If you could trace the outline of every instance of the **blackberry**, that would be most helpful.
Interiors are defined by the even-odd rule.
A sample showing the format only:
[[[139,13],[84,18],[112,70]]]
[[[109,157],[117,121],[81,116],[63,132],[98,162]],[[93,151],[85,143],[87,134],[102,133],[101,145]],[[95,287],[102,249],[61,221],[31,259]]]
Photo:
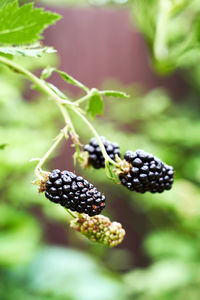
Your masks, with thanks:
[[[91,137],[90,143],[85,145],[84,148],[84,150],[88,152],[89,156],[89,164],[93,166],[93,167],[97,169],[106,167],[105,166],[105,160],[102,154],[101,150],[97,141],[95,137],[93,137],[92,139]],[[102,136],[101,139],[107,153],[111,159],[115,160],[115,156],[116,154],[120,157],[119,145],[118,144],[114,142],[114,143],[111,142],[106,140],[106,138]]]
[[[174,172],[173,167],[167,165],[162,162],[151,154],[147,153],[142,150],[137,150],[136,152],[128,151],[125,153],[124,158],[130,165],[130,169],[129,173],[123,174],[122,172],[119,176],[120,182],[130,190],[135,191],[140,193],[144,193],[148,191],[152,193],[156,193],[156,192],[160,193],[166,190],[170,190],[172,186],[173,182]]]
[[[72,220],[70,224],[70,225],[74,230],[78,231],[89,239],[94,242],[97,242],[107,246],[112,247],[116,246],[122,242],[124,238],[125,234],[125,230],[123,229],[121,224],[117,222],[111,222],[110,219],[102,215],[95,216],[91,218],[88,216],[84,214],[83,214],[77,218]]]
[[[98,214],[102,211],[105,206],[105,196],[100,193],[93,185],[86,180],[80,176],[76,176],[74,173],[67,171],[61,171],[55,168],[49,176],[48,180],[46,182],[45,189],[46,187],[45,195],[49,200],[55,203],[58,203],[67,208],[73,211],[76,211],[80,213],[84,213],[90,215],[88,216],[93,216]]]

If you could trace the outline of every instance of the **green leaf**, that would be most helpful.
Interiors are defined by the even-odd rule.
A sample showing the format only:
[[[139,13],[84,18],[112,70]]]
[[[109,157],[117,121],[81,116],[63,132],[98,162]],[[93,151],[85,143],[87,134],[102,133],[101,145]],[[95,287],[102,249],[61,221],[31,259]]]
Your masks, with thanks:
[[[106,174],[108,178],[112,180],[112,181],[116,183],[118,182],[118,178],[114,172],[113,171],[109,163],[110,162],[106,162],[105,167]]]
[[[5,148],[8,144],[0,144],[0,150],[4,150]]]
[[[109,90],[111,91],[107,90],[109,91],[103,91],[102,94],[108,97],[124,98],[128,98],[131,97],[124,92],[115,91]]]
[[[65,94],[60,91],[56,86],[50,83],[47,83],[50,88],[61,98],[66,99],[66,98]]]
[[[59,70],[55,70],[56,72],[60,74],[63,79],[68,83],[76,86],[82,89],[87,92],[89,92],[89,89],[84,85],[80,82],[75,79],[71,76],[64,72]]]
[[[41,77],[41,79],[45,80],[45,79],[49,78],[55,69],[56,68],[50,67],[45,68],[42,72]]]
[[[34,58],[40,57],[44,54],[49,53],[53,53],[57,51],[51,47],[32,48],[30,47],[0,47],[0,53],[20,56],[27,56],[36,57]]]
[[[37,41],[42,38],[40,34],[42,33],[45,28],[54,23],[59,19],[60,19],[60,15],[47,11],[42,8],[34,8],[32,3],[26,4],[20,7],[19,6],[17,0],[2,7],[0,11],[0,43],[9,44],[29,44]]]
[[[95,94],[94,94],[90,97],[87,110],[90,114],[93,119],[97,114],[102,115],[104,110],[104,103],[101,95],[97,93]]]

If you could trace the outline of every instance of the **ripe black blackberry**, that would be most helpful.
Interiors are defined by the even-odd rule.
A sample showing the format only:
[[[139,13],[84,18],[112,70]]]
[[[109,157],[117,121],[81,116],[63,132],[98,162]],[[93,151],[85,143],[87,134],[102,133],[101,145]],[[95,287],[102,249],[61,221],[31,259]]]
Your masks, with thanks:
[[[80,176],[76,176],[74,173],[67,171],[61,171],[56,169],[50,174],[45,186],[46,188],[45,195],[51,202],[58,203],[67,208],[73,211],[76,211],[80,213],[85,213],[89,215],[89,216],[93,216],[98,214],[102,211],[105,206],[105,196],[100,193],[93,185],[86,180]]]
[[[105,166],[105,160],[102,154],[101,150],[97,141],[95,137],[93,137],[92,139],[91,137],[90,143],[85,145],[84,148],[84,150],[88,152],[89,156],[89,164],[93,166],[93,167],[97,169],[106,167]],[[104,136],[100,137],[103,144],[107,153],[111,159],[115,160],[115,156],[116,154],[120,157],[119,145],[118,144],[114,142],[114,143],[111,142],[106,140]]]
[[[119,177],[122,184],[126,186],[129,190],[134,191],[141,193],[144,193],[148,191],[152,193],[156,193],[156,192],[160,193],[166,190],[170,190],[172,186],[173,181],[174,173],[173,167],[167,165],[162,162],[151,154],[147,153],[142,150],[137,150],[136,152],[128,151],[125,153],[124,158],[130,165],[130,169],[129,173],[125,174],[120,174]]]

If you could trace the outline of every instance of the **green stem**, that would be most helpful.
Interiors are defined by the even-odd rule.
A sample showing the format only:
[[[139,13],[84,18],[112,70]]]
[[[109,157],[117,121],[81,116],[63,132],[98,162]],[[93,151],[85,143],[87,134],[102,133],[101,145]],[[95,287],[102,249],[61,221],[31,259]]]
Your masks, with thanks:
[[[80,145],[78,137],[78,134],[77,134],[73,124],[68,113],[67,109],[63,107],[63,105],[58,103],[58,106],[60,110],[64,117],[65,122],[67,125],[69,129],[72,140],[75,146],[76,152],[77,152],[79,156],[80,154],[80,149],[79,145]]]
[[[79,108],[74,106],[79,104],[77,99],[77,101],[73,103],[71,101],[62,99],[50,88],[48,86],[45,82],[37,77],[27,70],[16,63],[4,57],[0,56],[0,62],[9,67],[15,71],[27,77],[27,78],[38,86],[47,94],[54,99],[58,106],[64,118],[66,123],[71,129],[75,134],[75,130],[67,112],[62,105],[63,104],[68,105],[68,108],[72,109],[84,122],[90,129],[96,138],[106,162],[108,162],[117,167],[120,165],[109,157],[101,140],[100,137],[95,129],[91,124],[79,110]],[[41,167],[51,153],[56,147],[62,139],[65,134],[64,129],[58,136],[55,142],[45,155],[40,161],[36,168],[36,172],[37,176],[41,178]],[[87,96],[81,98],[83,103],[83,98],[88,99],[97,89],[91,89]]]
[[[69,127],[71,131],[73,136],[77,136],[77,134],[73,124],[71,120],[67,110],[62,106],[64,105],[58,104],[58,106],[59,106],[62,113],[64,117],[66,123]]]
[[[62,114],[66,124],[67,125],[71,128],[73,126],[70,119],[67,111],[63,106],[62,104],[58,103],[57,102],[58,107],[60,110]]]
[[[68,209],[64,207],[64,208],[73,218],[77,218],[77,216],[76,216]]]
[[[90,129],[96,138],[98,142],[100,148],[104,157],[106,162],[108,161],[109,162],[113,165],[117,167],[119,167],[119,164],[117,163],[109,157],[107,153],[103,144],[99,135],[95,129],[91,124],[85,117],[85,116],[81,114],[81,112],[73,107],[70,107],[70,109],[72,109],[84,122]]]
[[[52,145],[42,158],[40,160],[35,169],[35,173],[36,177],[40,178],[42,181],[43,177],[41,174],[42,173],[41,169],[43,165],[47,159],[51,154],[57,146],[60,143],[64,136],[66,131],[66,127],[64,128],[63,129],[55,139],[54,143]]]
[[[91,93],[88,93],[88,94],[81,98],[75,101],[74,103],[81,104],[84,102],[88,101],[90,99],[91,95]]]
[[[0,56],[0,62],[9,67],[18,73],[19,73],[23,75],[38,86],[44,93],[48,94],[51,98],[55,99],[58,103],[64,103],[70,105],[74,105],[71,101],[62,99],[54,93],[50,87],[45,83],[45,81],[39,78],[21,66],[17,64],[13,61],[6,58],[2,56]]]
[[[170,13],[171,7],[171,2],[168,0],[160,0],[158,13],[156,25],[156,30],[154,42],[154,54],[157,60],[162,60],[167,58],[168,54],[168,50],[166,38],[166,32],[168,27],[167,25]]]
[[[74,102],[75,103],[79,105],[83,103],[84,102],[88,101],[91,97],[93,94],[97,92],[97,89],[93,88],[87,93],[88,94],[79,99]]]

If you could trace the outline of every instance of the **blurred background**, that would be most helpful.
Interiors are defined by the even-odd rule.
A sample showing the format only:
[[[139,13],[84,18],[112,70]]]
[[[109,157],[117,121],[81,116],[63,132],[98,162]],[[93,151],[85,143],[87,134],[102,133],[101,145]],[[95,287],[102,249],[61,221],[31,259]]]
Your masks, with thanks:
[[[104,214],[112,219],[122,223],[126,231],[125,241],[118,247],[111,249],[92,243],[68,227],[67,214],[63,209],[45,200],[43,195],[38,195],[36,187],[30,184],[34,177],[33,171],[35,164],[28,161],[34,157],[41,157],[47,150],[62,124],[62,120],[53,103],[37,92],[30,91],[31,84],[0,65],[0,141],[8,144],[0,150],[0,300],[24,300],[133,300],[198,300],[200,296],[200,158],[200,104],[199,100],[200,84],[200,0],[92,0],[45,0],[34,2],[60,14],[64,17],[54,26],[45,31],[44,44],[54,46],[59,54],[49,55],[36,60],[28,58],[18,59],[20,63],[39,74],[39,70],[49,65],[56,65],[91,88],[112,89],[124,91],[132,96],[127,100],[107,99],[105,116],[95,120],[94,125],[100,134],[120,144],[121,151],[143,149],[154,154],[170,165],[174,166],[176,173],[173,189],[162,194],[149,194],[141,195],[127,190],[109,181],[103,170],[82,170],[73,166],[71,141],[66,141],[46,167],[50,170],[54,168],[67,169],[83,175],[100,189],[107,196],[107,205]],[[80,96],[80,91],[69,86],[56,75],[51,77],[51,82],[66,92],[69,97],[76,98]],[[79,120],[72,115],[77,130],[80,134],[82,144],[87,143],[91,135]]]

